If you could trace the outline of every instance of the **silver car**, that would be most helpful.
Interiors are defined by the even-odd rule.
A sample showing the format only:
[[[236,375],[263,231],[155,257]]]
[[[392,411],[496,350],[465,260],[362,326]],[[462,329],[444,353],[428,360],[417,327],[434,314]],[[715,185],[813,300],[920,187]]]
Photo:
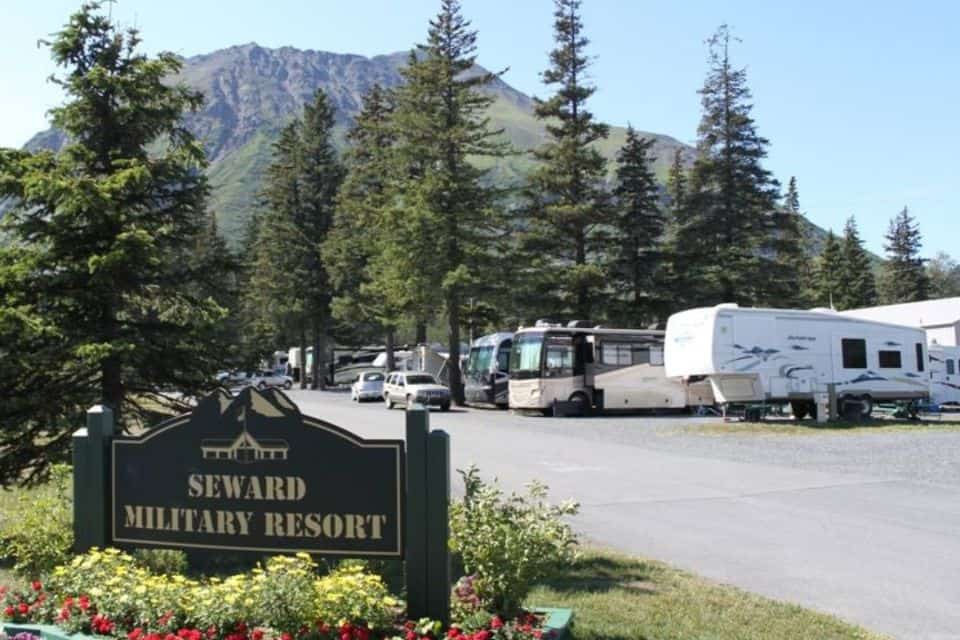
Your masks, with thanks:
[[[351,387],[351,400],[358,402],[369,400],[380,400],[383,396],[383,387],[385,375],[382,371],[363,371],[358,377]]]
[[[440,383],[429,373],[398,371],[389,374],[384,382],[383,395],[386,408],[390,409],[396,404],[401,404],[408,407],[414,403],[418,403],[428,406],[438,406],[443,411],[449,411],[451,404],[451,398],[449,389]]]
[[[293,379],[289,376],[285,375],[280,372],[258,371],[253,371],[248,373],[247,377],[242,384],[255,387],[262,390],[271,387],[281,387],[287,390],[291,389],[293,385]]]

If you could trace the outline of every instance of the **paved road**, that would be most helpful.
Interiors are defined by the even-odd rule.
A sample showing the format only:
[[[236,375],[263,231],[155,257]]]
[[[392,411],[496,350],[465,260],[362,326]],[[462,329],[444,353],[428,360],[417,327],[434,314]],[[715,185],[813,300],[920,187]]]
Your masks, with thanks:
[[[432,426],[450,432],[454,468],[476,463],[485,476],[498,476],[506,487],[519,490],[529,479],[545,480],[557,500],[572,496],[583,504],[576,526],[589,538],[612,547],[664,560],[682,568],[765,595],[806,605],[900,638],[937,640],[960,639],[960,433],[848,435],[832,434],[799,437],[705,436],[682,428],[701,419],[634,417],[553,420],[476,409],[431,414]],[[293,391],[290,395],[303,411],[370,437],[403,437],[403,411],[386,411],[381,404],[353,405],[345,394]]]

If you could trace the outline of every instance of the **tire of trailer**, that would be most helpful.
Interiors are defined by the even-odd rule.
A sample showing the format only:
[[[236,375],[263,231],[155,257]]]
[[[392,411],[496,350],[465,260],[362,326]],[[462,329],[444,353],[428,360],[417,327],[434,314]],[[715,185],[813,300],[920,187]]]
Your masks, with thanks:
[[[569,401],[578,404],[578,415],[583,416],[587,415],[590,407],[590,402],[588,396],[582,392],[576,392],[570,395]]]
[[[796,420],[802,420],[809,415],[811,403],[805,400],[794,400],[790,402],[791,410],[793,415]]]
[[[874,406],[874,401],[870,395],[864,395],[860,397],[859,401],[861,404],[861,416],[864,418],[868,418],[871,416]]]

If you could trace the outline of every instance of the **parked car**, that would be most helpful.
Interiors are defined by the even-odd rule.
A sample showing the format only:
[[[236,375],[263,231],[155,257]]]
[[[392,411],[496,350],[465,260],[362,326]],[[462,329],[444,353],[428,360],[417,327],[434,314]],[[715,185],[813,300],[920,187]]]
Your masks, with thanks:
[[[381,371],[365,371],[360,373],[357,379],[351,386],[351,400],[359,402],[366,400],[383,399],[385,374]]]
[[[287,390],[291,389],[293,385],[293,378],[280,372],[258,371],[249,372],[243,383],[249,386],[254,386],[259,389],[264,389],[270,387],[281,387]]]
[[[218,384],[225,387],[233,387],[239,385],[244,384],[249,374],[249,372],[234,370],[232,371],[222,371],[217,373],[216,378]]]
[[[451,402],[450,391],[446,386],[438,383],[434,376],[428,373],[420,372],[397,371],[389,374],[384,382],[383,393],[386,408],[391,409],[396,404],[403,404],[408,407],[415,402],[428,406],[438,406],[444,411],[449,411]]]

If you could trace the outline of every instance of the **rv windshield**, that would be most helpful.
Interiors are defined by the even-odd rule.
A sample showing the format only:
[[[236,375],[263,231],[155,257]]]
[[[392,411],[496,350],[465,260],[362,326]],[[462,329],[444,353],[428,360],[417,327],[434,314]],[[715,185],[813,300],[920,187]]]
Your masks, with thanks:
[[[490,345],[491,346],[475,347],[470,350],[466,372],[468,376],[476,377],[489,373],[491,369],[491,364],[493,357],[494,347]]]
[[[518,335],[514,340],[511,353],[510,370],[511,377],[516,379],[539,378],[541,366],[541,355],[544,338],[544,333],[526,333]]]

